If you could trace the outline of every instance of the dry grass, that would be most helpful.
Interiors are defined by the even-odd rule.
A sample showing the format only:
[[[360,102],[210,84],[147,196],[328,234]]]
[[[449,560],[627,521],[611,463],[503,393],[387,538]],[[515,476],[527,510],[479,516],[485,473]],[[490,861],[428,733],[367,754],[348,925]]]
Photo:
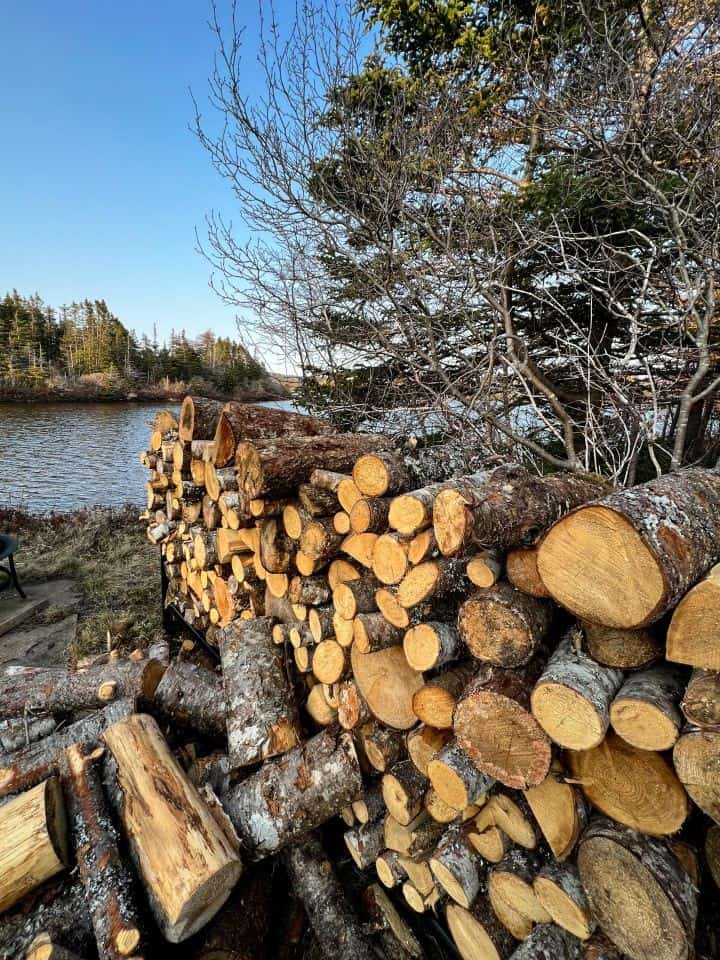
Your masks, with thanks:
[[[38,517],[13,510],[0,511],[0,530],[18,536],[19,546],[16,561],[20,577],[27,582],[69,577],[77,581],[81,593],[76,650],[70,654],[82,655],[106,649],[108,635],[113,646],[125,651],[148,643],[162,634],[159,561],[158,550],[146,540],[144,525],[137,521],[137,508],[102,508]],[[50,608],[44,616],[51,619],[57,612]]]

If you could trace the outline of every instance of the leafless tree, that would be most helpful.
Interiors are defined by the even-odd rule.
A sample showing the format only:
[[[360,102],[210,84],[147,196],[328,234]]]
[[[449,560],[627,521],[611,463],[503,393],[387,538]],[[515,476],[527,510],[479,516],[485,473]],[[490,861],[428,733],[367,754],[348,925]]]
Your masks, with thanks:
[[[551,468],[598,471],[627,484],[649,467],[659,471],[717,456],[720,434],[716,405],[720,376],[715,292],[720,255],[718,6],[676,2],[664,5],[661,17],[644,11],[599,14],[593,4],[572,6],[585,25],[584,43],[555,47],[539,67],[523,46],[508,41],[504,54],[518,88],[493,114],[469,109],[480,75],[470,67],[435,84],[399,83],[379,64],[372,81],[353,86],[371,42],[352,9],[319,2],[302,6],[292,29],[282,34],[272,18],[263,25],[259,59],[264,95],[251,101],[242,90],[241,31],[236,20],[225,30],[214,17],[219,53],[210,94],[223,126],[213,135],[198,114],[197,131],[219,172],[230,180],[248,242],[240,243],[235,224],[216,213],[208,219],[208,253],[214,262],[219,293],[256,314],[263,336],[284,344],[306,371],[324,371],[321,386],[338,418],[350,426],[370,420],[401,431],[442,430],[457,439],[458,446]]]

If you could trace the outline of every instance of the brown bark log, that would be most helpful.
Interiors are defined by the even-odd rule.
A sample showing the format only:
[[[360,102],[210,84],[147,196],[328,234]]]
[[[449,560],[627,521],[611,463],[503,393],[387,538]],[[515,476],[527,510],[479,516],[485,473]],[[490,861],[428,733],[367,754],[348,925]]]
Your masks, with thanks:
[[[402,734],[388,727],[372,721],[362,725],[357,733],[359,745],[371,766],[379,772],[383,773],[399,760],[403,753],[403,739]]]
[[[417,565],[427,560],[435,559],[439,554],[433,530],[429,528],[413,536],[409,543],[407,557],[409,562],[413,565]]]
[[[172,755],[155,722],[146,715],[135,715],[106,729],[103,738],[110,752],[107,760],[105,783],[128,840],[132,858],[145,887],[156,920],[165,938],[175,944],[192,935],[220,909],[240,875],[242,868],[238,854]]]
[[[293,437],[327,435],[335,432],[329,421],[293,412],[231,401],[222,408],[222,414],[219,418],[214,436],[215,446],[214,452],[215,464],[222,466],[230,463],[240,440],[265,439],[275,437]]]
[[[103,789],[97,763],[100,751],[85,756],[80,748],[73,746],[67,749],[64,760],[63,771],[72,827],[73,842],[79,870],[92,920],[100,960],[118,960],[130,956],[140,956],[143,951],[143,933],[136,897],[134,877],[119,848],[119,833],[114,825]]]
[[[322,640],[313,650],[312,657],[312,670],[317,680],[325,684],[336,684],[350,672],[350,656],[347,648],[342,647],[334,640]]]
[[[176,660],[167,669],[155,692],[154,707],[159,712],[163,719],[184,728],[191,728],[206,736],[215,737],[223,737],[226,731],[225,722],[225,707],[222,680],[218,675],[201,666]]]
[[[348,680],[338,684],[336,697],[337,701],[337,719],[343,729],[351,730],[371,719],[371,714],[368,706],[353,680]]]
[[[62,946],[52,942],[48,935],[42,933],[29,945],[27,953],[25,955],[25,960],[81,960],[76,953],[68,950]]]
[[[367,532],[361,534],[351,533],[343,539],[340,547],[341,551],[345,553],[362,566],[370,570],[372,569],[374,548],[378,538],[377,534]]]
[[[200,397],[194,397],[188,394],[183,401],[180,412],[178,431],[180,441],[187,442],[195,440],[213,440],[223,406],[222,402]]]
[[[569,770],[574,780],[579,782],[587,799],[600,811],[618,822],[650,835],[670,835],[678,830],[690,812],[688,798],[670,763],[661,754],[637,749],[610,732],[598,747],[582,752],[568,751],[567,756]]]
[[[73,673],[50,668],[7,675],[0,680],[0,718],[18,717],[32,710],[55,714],[65,714],[104,707],[110,700],[129,699],[143,703],[151,701],[165,666],[154,660],[133,661],[117,660],[91,667],[84,671]]]
[[[459,811],[484,799],[495,783],[494,779],[480,771],[453,739],[428,763],[427,775],[434,790],[446,803]]]
[[[330,600],[332,591],[324,575],[307,577],[295,576],[290,581],[288,592],[288,598],[291,603],[299,603],[314,606],[324,605]]]
[[[584,646],[588,654],[596,661],[605,666],[623,669],[635,669],[649,666],[663,656],[663,642],[648,629],[633,630],[606,627],[581,621],[584,638]]]
[[[239,622],[222,629],[220,639],[220,649],[226,705],[226,721],[229,753],[234,767],[246,766],[291,750],[300,742],[300,734],[297,710],[280,651],[272,642],[272,621],[269,617]]]
[[[374,716],[382,723],[399,730],[406,730],[415,725],[416,716],[413,710],[413,696],[423,685],[422,675],[411,669],[407,663],[401,646],[391,647],[373,653],[363,654],[355,650],[351,647],[351,664],[355,682]]]
[[[527,935],[533,923],[548,923],[551,917],[539,902],[534,890],[533,882],[543,863],[543,858],[538,853],[514,846],[506,854],[500,863],[492,869],[488,883],[488,895],[493,908],[503,923],[520,939]]]
[[[592,911],[602,929],[622,952],[633,958],[663,960],[684,960],[692,954],[697,910],[697,890],[665,841],[641,835],[633,830],[600,817],[592,822],[581,839],[578,856],[579,874]],[[632,898],[623,895],[632,889]]]
[[[240,837],[248,856],[255,861],[274,854],[287,845],[308,834],[357,798],[362,793],[362,778],[355,750],[349,735],[324,731],[283,756],[265,764],[254,774],[224,795],[222,801]]]
[[[448,484],[443,482],[437,482],[400,495],[395,497],[391,503],[388,520],[391,528],[407,536],[413,536],[423,530],[432,526],[434,501],[437,495],[443,490],[447,489]]]
[[[0,912],[4,912],[28,893],[53,876],[65,869],[69,862],[65,811],[62,794],[57,779],[52,777],[0,806]]]
[[[222,516],[220,509],[217,502],[207,495],[204,495],[202,502],[202,516],[205,527],[209,530],[215,530],[220,527]]]
[[[411,608],[431,599],[435,600],[460,591],[467,589],[468,583],[464,561],[456,559],[443,559],[427,561],[411,569],[398,586],[397,595],[398,602],[405,608]]]
[[[42,740],[8,756],[0,756],[0,797],[26,790],[58,771],[58,765],[66,748],[74,744],[87,748],[95,743],[108,726],[132,714],[134,707],[130,701],[119,700],[101,710],[73,723]]]
[[[440,671],[429,681],[417,690],[412,699],[412,710],[416,718],[422,722],[439,729],[450,729],[453,724],[453,716],[459,698],[473,677],[477,668],[476,662],[464,662],[448,667]]]
[[[720,474],[712,470],[688,468],[636,487],[616,492],[592,505],[580,508],[554,525],[540,545],[538,564],[543,581],[553,597],[561,604],[583,619],[613,627],[639,628],[657,620],[677,603],[688,590],[720,557]]]
[[[522,789],[539,784],[547,775],[551,759],[550,741],[530,712],[530,695],[547,659],[547,651],[543,650],[537,657],[524,667],[514,670],[508,670],[489,664],[483,664],[458,701],[453,718],[453,725],[459,746],[466,752],[480,769],[494,777],[506,786]],[[492,722],[485,722],[491,716]]]
[[[356,533],[369,532],[381,533],[386,530],[390,503],[389,499],[377,497],[369,498],[363,497],[354,504],[349,516],[350,528]]]
[[[616,733],[632,745],[641,749],[662,751],[672,748],[678,738],[682,722],[682,716],[679,705],[685,686],[687,675],[684,669],[665,663],[630,675],[617,693],[610,707],[610,720]]]
[[[668,660],[705,669],[720,670],[720,660],[717,639],[720,628],[720,618],[717,613],[718,604],[720,600],[720,564],[712,568],[704,579],[694,587],[680,602],[674,612],[667,632],[666,655]]]
[[[624,960],[616,947],[602,931],[596,931],[589,940],[584,943],[582,956],[583,960]]]
[[[607,490],[607,483],[596,477],[567,474],[557,474],[541,478],[532,476],[521,467],[507,466],[485,473],[455,481],[454,488],[439,492],[434,504],[433,521],[437,542],[443,554],[453,556],[464,550],[494,548],[504,552],[513,547],[530,545],[555,521],[579,505],[603,495]]]
[[[285,859],[291,883],[304,905],[316,937],[327,960],[374,960],[374,953],[362,930],[360,923],[344,893],[336,877],[332,864],[317,838],[309,838],[289,849]]]
[[[500,579],[503,571],[502,555],[494,550],[484,550],[470,558],[467,563],[466,570],[468,578],[472,584],[483,589],[488,589],[495,586]]]
[[[683,696],[681,708],[688,722],[701,728],[720,729],[720,673],[713,671],[694,669]]]
[[[304,523],[299,544],[301,552],[307,557],[315,561],[319,564],[323,564],[336,555],[344,538],[335,530],[332,518],[317,518]]]
[[[339,503],[335,492],[318,487],[310,483],[303,483],[298,486],[296,495],[301,509],[311,518],[331,516],[339,510]]]
[[[399,534],[390,532],[377,536],[372,553],[372,566],[373,572],[381,584],[388,585],[398,584],[405,576],[409,568],[408,554],[411,540]]]
[[[217,502],[222,494],[234,492],[238,489],[234,466],[229,466],[221,468],[211,463],[204,464],[205,469],[204,474],[204,484],[208,495],[212,500]]]
[[[539,648],[551,624],[553,613],[552,605],[547,602],[530,596],[517,590],[508,583],[500,583],[489,589],[476,591],[461,605],[458,616],[458,629],[471,654],[480,660],[504,667],[519,667],[527,663]]]
[[[352,803],[352,811],[360,826],[380,820],[384,820],[386,810],[382,793],[382,785],[375,780],[369,783],[366,782],[362,796]]]
[[[406,743],[408,755],[417,768],[424,776],[428,776],[428,766],[431,759],[443,749],[452,738],[452,732],[448,730],[441,730],[421,723],[407,734]]]
[[[623,682],[622,671],[599,665],[581,650],[581,632],[575,626],[566,633],[549,659],[532,693],[531,704],[533,715],[547,735],[562,747],[578,750],[590,749],[601,743],[608,729],[611,705]]]
[[[333,591],[333,606],[344,620],[353,620],[357,615],[371,613],[377,610],[377,605],[375,599],[375,594],[379,584],[373,577],[369,577],[338,584]]]
[[[680,737],[673,749],[673,763],[679,779],[696,805],[716,822],[720,824],[720,778],[717,774],[720,770],[720,733],[692,728]]]
[[[295,550],[295,543],[286,533],[283,527],[281,517],[270,517],[263,520],[260,525],[260,535],[259,544],[260,558],[264,568],[271,573],[286,573],[291,569]]]
[[[381,435],[369,434],[337,434],[332,436],[296,437],[258,440],[253,443],[243,442],[238,445],[235,456],[239,487],[249,498],[266,497],[276,497],[291,493],[298,484],[308,481],[313,471],[319,468],[342,472],[347,470],[364,451],[388,449],[390,441]]]

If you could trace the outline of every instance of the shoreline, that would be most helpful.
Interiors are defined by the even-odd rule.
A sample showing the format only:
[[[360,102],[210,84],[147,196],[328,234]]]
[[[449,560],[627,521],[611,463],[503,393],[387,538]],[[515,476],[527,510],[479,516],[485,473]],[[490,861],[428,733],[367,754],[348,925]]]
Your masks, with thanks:
[[[124,389],[90,388],[83,386],[74,386],[64,389],[55,387],[45,390],[25,389],[21,388],[9,389],[0,389],[0,403],[37,403],[41,404],[60,403],[125,403],[129,404],[170,403],[179,405],[188,392],[186,388],[178,391],[150,387],[130,390]],[[226,402],[233,400],[243,403],[255,403],[287,400],[292,395],[288,392],[257,391],[251,390],[232,395],[203,390],[203,396]]]

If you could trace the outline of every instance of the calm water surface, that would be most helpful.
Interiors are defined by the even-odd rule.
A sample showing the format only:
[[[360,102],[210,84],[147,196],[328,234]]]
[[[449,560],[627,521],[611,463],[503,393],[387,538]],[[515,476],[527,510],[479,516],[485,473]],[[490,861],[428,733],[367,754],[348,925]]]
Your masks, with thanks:
[[[37,513],[53,510],[63,511],[98,505],[118,506],[129,503],[144,507],[147,469],[139,463],[139,452],[147,448],[150,434],[149,422],[163,405],[159,404],[89,403],[28,404],[0,403],[0,506],[15,505]],[[291,402],[279,401],[262,405],[293,409]],[[177,414],[178,407],[166,406]]]

